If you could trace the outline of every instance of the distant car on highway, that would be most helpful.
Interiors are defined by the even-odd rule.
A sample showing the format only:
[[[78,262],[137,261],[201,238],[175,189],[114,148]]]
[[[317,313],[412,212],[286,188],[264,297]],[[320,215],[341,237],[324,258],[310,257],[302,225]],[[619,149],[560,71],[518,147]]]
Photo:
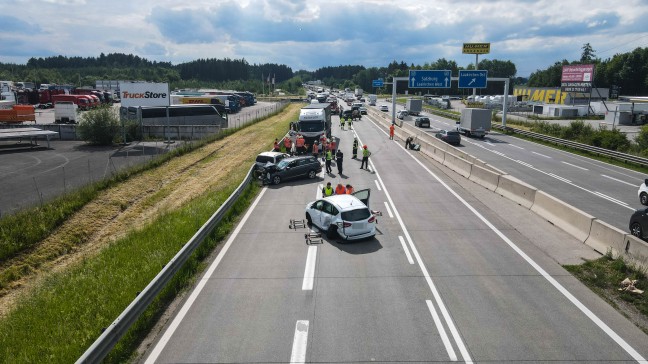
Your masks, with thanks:
[[[379,109],[381,110],[379,111],[388,112],[389,110],[389,109],[387,105],[381,105]]]
[[[459,132],[455,130],[440,130],[434,135],[438,138],[450,144],[454,144],[459,145],[461,141],[461,137]]]
[[[265,180],[275,185],[287,180],[301,178],[305,178],[314,179],[322,170],[321,164],[317,158],[313,156],[299,156],[295,157],[289,157],[282,159],[278,164],[266,164],[263,171]]]
[[[646,179],[640,186],[638,192],[638,196],[641,204],[644,205],[648,205],[648,179]]]
[[[420,127],[424,127],[429,128],[430,126],[430,122],[429,118],[425,117],[417,117],[415,120],[415,126]]]
[[[322,198],[307,204],[305,210],[306,219],[309,225],[313,225],[326,233],[327,238],[332,239],[338,236],[344,240],[355,240],[373,237],[376,233],[376,218],[373,213],[369,208],[369,203],[370,189],[364,189],[351,194],[335,195]]]
[[[648,209],[643,208],[638,210],[637,210],[631,215],[629,225],[630,233],[634,236],[643,240],[646,240],[646,233],[648,230]]]
[[[366,107],[364,106],[363,106],[359,107],[359,109],[360,113],[366,115],[367,113],[368,112]]]

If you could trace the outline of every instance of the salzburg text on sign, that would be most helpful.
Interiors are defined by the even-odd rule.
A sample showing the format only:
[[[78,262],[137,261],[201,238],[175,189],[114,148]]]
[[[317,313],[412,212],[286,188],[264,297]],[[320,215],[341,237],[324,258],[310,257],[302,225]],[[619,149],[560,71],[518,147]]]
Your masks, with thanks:
[[[490,53],[490,43],[463,43],[463,47],[462,52],[464,54],[486,54]]]

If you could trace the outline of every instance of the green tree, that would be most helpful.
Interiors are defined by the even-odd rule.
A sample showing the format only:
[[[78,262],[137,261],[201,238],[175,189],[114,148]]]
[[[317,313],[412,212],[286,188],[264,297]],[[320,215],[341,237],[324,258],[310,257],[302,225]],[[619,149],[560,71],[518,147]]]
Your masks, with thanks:
[[[591,43],[585,43],[582,48],[582,52],[580,60],[581,63],[590,63],[595,61],[595,51],[590,44]]]
[[[120,124],[119,117],[116,110],[108,106],[107,106],[85,112],[81,117],[81,120],[77,128],[77,131],[81,139],[93,145],[111,145],[118,133]]]

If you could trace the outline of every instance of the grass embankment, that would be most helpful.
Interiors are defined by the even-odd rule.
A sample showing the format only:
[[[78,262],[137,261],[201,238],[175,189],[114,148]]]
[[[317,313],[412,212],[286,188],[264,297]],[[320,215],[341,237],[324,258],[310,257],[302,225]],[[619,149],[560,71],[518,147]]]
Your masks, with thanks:
[[[290,105],[285,111],[263,122],[249,126],[234,134],[167,161],[155,168],[144,171],[98,193],[96,197],[37,245],[38,249],[50,245],[68,245],[73,247],[66,255],[55,260],[42,262],[38,269],[18,295],[10,294],[3,297],[4,316],[0,321],[0,362],[73,362],[121,312],[221,204],[244,177],[259,152],[270,149],[274,138],[282,136],[287,129],[289,121],[294,120],[301,105]],[[168,304],[179,291],[192,284],[195,274],[201,270],[203,260],[227,233],[238,214],[234,213],[219,226],[209,241],[196,252],[190,261],[109,356],[106,362],[123,362],[129,357]],[[252,186],[234,212],[242,212],[256,192],[256,186]],[[23,252],[24,259],[28,259],[30,252]]]
[[[603,257],[592,261],[588,261],[581,265],[568,265],[564,267],[594,292],[604,299],[646,333],[648,334],[648,276],[645,269],[638,269],[634,266],[625,262],[622,258],[613,259],[609,254]],[[621,282],[627,278],[633,280],[637,280],[636,288],[645,291],[641,294],[633,293],[626,291],[618,291],[621,286]]]

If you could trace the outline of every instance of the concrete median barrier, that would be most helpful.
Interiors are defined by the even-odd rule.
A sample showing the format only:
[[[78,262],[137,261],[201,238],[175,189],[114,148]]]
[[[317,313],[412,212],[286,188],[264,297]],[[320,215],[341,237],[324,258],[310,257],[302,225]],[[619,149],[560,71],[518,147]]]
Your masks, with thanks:
[[[627,233],[599,219],[594,219],[592,223],[589,236],[584,243],[591,247],[600,253],[605,254],[610,250],[615,257],[623,253],[625,248],[625,240]]]
[[[535,195],[534,203],[530,209],[582,242],[584,242],[588,239],[592,227],[592,223],[595,217],[584,212],[542,191],[537,191]]]
[[[443,165],[451,169],[466,178],[470,177],[472,167],[472,163],[469,162],[463,159],[458,156],[448,152],[445,152],[445,159]]]
[[[472,166],[471,173],[469,179],[474,182],[494,192],[497,189],[499,180],[500,174],[496,173],[478,165],[473,164]]]
[[[625,240],[624,248],[627,255],[631,259],[636,263],[639,264],[645,268],[648,268],[648,243],[630,234],[627,234]]]
[[[521,181],[509,175],[501,175],[498,181],[498,186],[495,192],[525,207],[530,209],[533,204],[537,190],[536,188]]]

